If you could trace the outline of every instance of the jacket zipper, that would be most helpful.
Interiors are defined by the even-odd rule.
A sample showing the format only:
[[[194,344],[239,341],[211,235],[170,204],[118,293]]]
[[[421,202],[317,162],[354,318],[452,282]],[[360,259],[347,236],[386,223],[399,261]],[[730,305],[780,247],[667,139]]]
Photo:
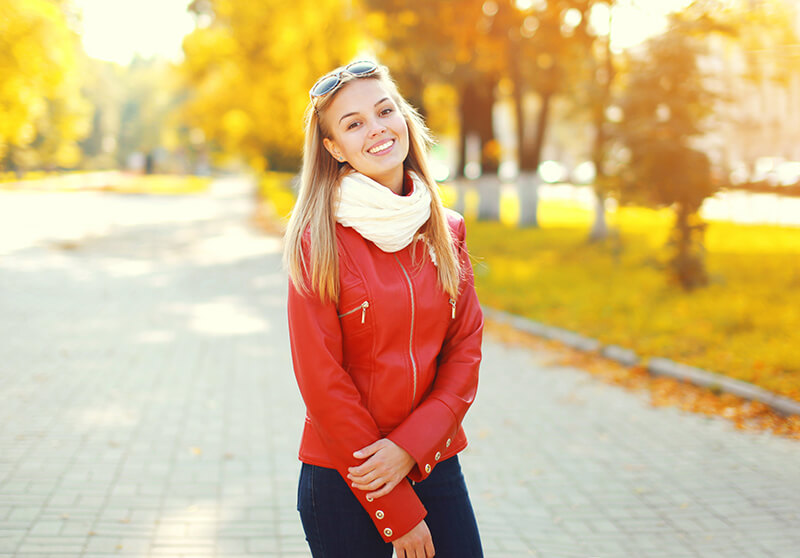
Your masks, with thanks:
[[[455,320],[456,314],[456,300],[453,298],[449,298],[449,302],[452,307],[451,319]]]
[[[413,285],[410,278],[405,268],[398,258],[397,254],[393,254],[400,267],[409,285],[411,297],[411,326],[409,342],[409,353],[412,363],[413,377],[412,410],[414,407],[414,402],[416,397],[417,383],[417,367],[413,353],[413,336],[415,321],[415,315],[414,292]]]
[[[362,313],[361,318],[361,323],[364,324],[365,322],[366,309],[370,306],[368,301],[364,301],[360,306],[353,308],[353,309],[341,314],[338,314],[338,317],[341,318],[356,312],[356,311],[361,310]]]

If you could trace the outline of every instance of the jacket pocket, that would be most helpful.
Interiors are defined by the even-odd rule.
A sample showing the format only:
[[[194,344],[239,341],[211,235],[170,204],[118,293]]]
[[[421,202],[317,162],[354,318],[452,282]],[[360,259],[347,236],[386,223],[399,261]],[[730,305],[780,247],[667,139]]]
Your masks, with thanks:
[[[366,314],[369,307],[369,300],[364,300],[361,304],[353,308],[342,313],[339,313],[338,316],[341,319],[351,315],[355,314],[360,311],[360,323],[365,325],[366,319]]]
[[[372,327],[373,318],[369,300],[365,298],[359,300],[349,301],[338,314],[343,336],[344,346],[350,345],[349,341],[355,338],[359,338],[371,331]]]

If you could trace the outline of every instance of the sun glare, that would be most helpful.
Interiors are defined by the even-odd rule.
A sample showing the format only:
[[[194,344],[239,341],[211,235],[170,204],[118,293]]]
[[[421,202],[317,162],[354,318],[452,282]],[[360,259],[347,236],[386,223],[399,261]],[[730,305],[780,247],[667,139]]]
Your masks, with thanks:
[[[138,0],[134,2],[127,0],[72,0],[82,13],[82,38],[86,52],[92,57],[127,65],[136,54],[144,57],[161,56],[178,62],[182,57],[181,43],[183,37],[194,28],[194,19],[187,9],[190,0]],[[611,26],[612,47],[616,51],[627,49],[666,29],[666,14],[686,7],[691,0],[624,0],[613,7]],[[590,24],[599,35],[607,35],[609,31],[608,5],[601,3],[595,5],[590,16]],[[517,0],[517,6],[524,10],[538,6],[539,2],[532,0]],[[495,2],[486,2],[491,9]]]
[[[691,0],[629,0],[625,2],[621,2],[612,9],[611,28],[611,40],[614,51],[619,52],[642,42],[666,30],[667,24],[667,14],[683,9],[690,4]],[[591,20],[592,25],[602,34],[608,33],[608,13],[606,9]]]
[[[74,0],[75,5],[81,10],[81,18],[82,38],[85,50],[92,57],[127,65],[136,54],[145,57],[160,56],[176,61],[182,58],[181,44],[183,37],[194,28],[193,16],[187,11],[189,0],[138,0],[134,2],[127,0]]]

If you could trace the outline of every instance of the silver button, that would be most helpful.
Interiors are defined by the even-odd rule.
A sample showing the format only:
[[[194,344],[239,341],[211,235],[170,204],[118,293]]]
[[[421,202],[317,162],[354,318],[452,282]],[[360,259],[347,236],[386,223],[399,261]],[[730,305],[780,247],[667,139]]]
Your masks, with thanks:
[[[440,460],[441,456],[441,452],[439,452],[437,451],[435,455],[435,460],[438,461]]]
[[[429,474],[430,473],[432,469],[430,464],[426,464],[425,467],[425,472]]]
[[[373,501],[373,497],[368,495],[367,497],[366,495],[366,499],[368,502],[372,502]]]
[[[446,447],[448,447],[449,448],[452,442],[452,441],[449,437],[446,442]]]
[[[376,514],[377,520],[378,518],[380,520],[384,518],[384,512],[381,510],[377,510],[375,516]]]
[[[385,528],[383,532],[386,537],[391,537],[393,533],[392,529],[388,528]]]

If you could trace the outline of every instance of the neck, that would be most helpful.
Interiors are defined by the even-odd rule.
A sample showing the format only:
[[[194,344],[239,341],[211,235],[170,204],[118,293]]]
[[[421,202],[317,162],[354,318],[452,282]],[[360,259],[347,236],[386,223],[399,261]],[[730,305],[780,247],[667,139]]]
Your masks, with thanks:
[[[396,195],[403,196],[403,185],[405,174],[403,167],[401,167],[391,172],[379,177],[369,177],[389,189]]]

